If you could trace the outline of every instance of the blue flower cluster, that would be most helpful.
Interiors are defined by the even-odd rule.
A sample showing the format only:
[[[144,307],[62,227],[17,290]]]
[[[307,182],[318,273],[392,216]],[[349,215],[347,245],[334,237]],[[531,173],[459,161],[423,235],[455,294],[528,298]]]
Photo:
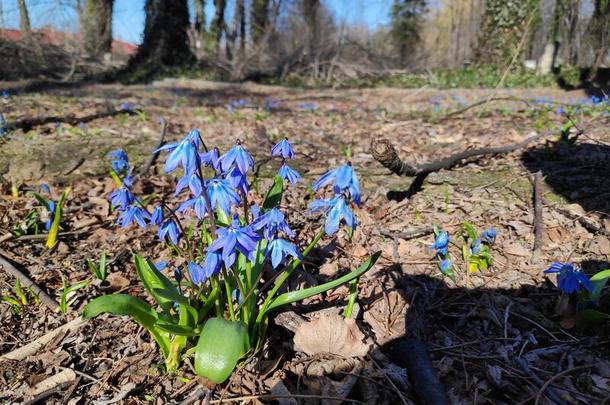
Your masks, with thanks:
[[[292,184],[296,184],[301,178],[300,174],[285,163],[287,159],[294,159],[295,154],[287,138],[285,138],[277,143],[271,150],[271,155],[275,157],[281,157],[282,161],[278,174],[284,181],[288,181]]]
[[[592,292],[593,287],[587,276],[578,269],[571,263],[567,263],[553,262],[549,268],[543,272],[546,274],[557,274],[557,283],[559,289],[568,294],[580,291],[583,286],[587,291]]]
[[[489,245],[493,245],[495,241],[497,235],[497,231],[493,228],[489,228],[481,233],[480,238],[475,239],[470,246],[469,251],[471,255],[475,255],[481,252],[482,243],[485,243]]]
[[[436,235],[434,243],[428,248],[437,250],[435,254],[439,260],[439,268],[443,274],[448,274],[451,270],[453,265],[451,260],[448,254],[449,234],[445,231],[441,231]]]

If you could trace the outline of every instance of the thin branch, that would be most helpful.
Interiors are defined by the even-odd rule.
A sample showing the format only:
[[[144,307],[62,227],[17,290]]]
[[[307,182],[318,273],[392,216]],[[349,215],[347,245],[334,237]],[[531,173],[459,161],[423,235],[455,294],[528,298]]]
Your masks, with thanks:
[[[122,114],[135,115],[137,112],[121,109],[110,109],[105,111],[95,113],[79,117],[72,114],[64,116],[49,116],[26,118],[21,119],[13,122],[9,122],[7,126],[8,130],[22,129],[24,131],[29,131],[34,127],[51,123],[58,123],[56,122],[66,123],[75,126],[81,123],[86,123],[97,119],[114,116]]]
[[[543,203],[543,195],[542,174],[541,170],[535,173],[534,182],[534,236],[535,236],[533,248],[534,252],[538,251],[542,245],[542,236],[544,228],[542,207]]]

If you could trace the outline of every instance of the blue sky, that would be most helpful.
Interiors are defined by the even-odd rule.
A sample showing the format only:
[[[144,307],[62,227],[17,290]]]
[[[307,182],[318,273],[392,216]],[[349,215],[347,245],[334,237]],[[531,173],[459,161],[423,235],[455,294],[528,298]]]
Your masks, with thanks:
[[[328,7],[338,21],[346,21],[352,23],[364,24],[373,29],[380,25],[388,24],[392,0],[322,0]],[[78,26],[74,4],[76,0],[26,0],[33,28],[38,28],[45,25],[51,25],[58,29],[76,31]],[[143,7],[145,0],[115,0],[113,24],[113,34],[116,38],[135,43],[140,43],[143,30],[145,16]],[[9,28],[19,28],[19,18],[17,0],[0,0],[2,4],[3,17],[2,26]],[[206,14],[209,20],[214,13],[213,0],[207,0]],[[246,0],[246,5],[250,2]]]

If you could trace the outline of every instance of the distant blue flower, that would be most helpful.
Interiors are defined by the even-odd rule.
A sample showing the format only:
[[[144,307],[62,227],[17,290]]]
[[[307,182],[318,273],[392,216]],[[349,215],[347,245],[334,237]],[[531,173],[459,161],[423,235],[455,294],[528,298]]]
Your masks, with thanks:
[[[280,141],[272,148],[271,153],[272,156],[280,156],[284,159],[294,159],[294,152],[287,138]]]
[[[440,271],[444,274],[448,273],[452,268],[452,260],[447,258],[440,261],[439,264]]]
[[[128,158],[127,154],[121,149],[117,149],[108,153],[107,156],[112,159],[111,164],[112,170],[118,174],[123,172],[127,172],[130,170]]]
[[[339,195],[331,199],[327,199],[317,200],[310,204],[310,211],[315,212],[323,209],[326,214],[325,229],[326,234],[330,236],[337,232],[342,219],[344,220],[347,226],[353,230],[356,228],[357,223],[354,215],[343,196]]]
[[[11,97],[10,96],[10,94],[8,90],[4,89],[2,92],[2,97],[5,98]]]
[[[497,231],[492,228],[490,228],[486,230],[481,234],[481,239],[489,244],[493,244],[497,235]]]
[[[224,228],[219,228],[216,232],[218,237],[207,250],[210,252],[222,252],[222,259],[228,269],[233,265],[236,259],[236,250],[238,250],[250,260],[254,260],[254,252],[256,248],[256,242],[260,240],[260,236],[247,226],[243,227],[240,225],[238,217],[234,215],[231,226]]]
[[[129,103],[130,102],[123,102],[121,106],[121,110],[124,111],[129,112],[133,112],[133,108],[132,107]]]
[[[49,185],[45,183],[41,183],[39,187],[41,193],[44,193],[48,195],[51,195],[51,191]]]
[[[46,208],[49,214],[49,217],[45,223],[45,228],[47,232],[50,230],[54,217],[56,206],[55,202],[52,200],[48,200]]]
[[[136,222],[141,228],[146,229],[147,224],[145,219],[150,219],[150,215],[142,208],[136,205],[130,205],[120,214],[119,219],[122,228],[128,227],[132,222]]]
[[[185,201],[177,208],[176,212],[184,212],[190,208],[192,208],[196,215],[198,219],[202,220],[208,212],[206,202],[203,194],[192,198]]]
[[[199,131],[196,128],[187,134],[181,141],[165,145],[157,149],[155,152],[166,150],[170,152],[166,160],[164,171],[168,173],[176,169],[179,164],[183,166],[185,173],[190,173],[195,172],[197,160],[197,150],[199,146]]]
[[[302,257],[298,251],[295,245],[281,238],[278,238],[273,240],[267,245],[266,254],[271,256],[271,264],[274,269],[281,265],[284,261],[287,256],[291,256],[295,258],[301,259]]]
[[[263,102],[264,103],[263,108],[268,112],[276,108],[281,104],[280,100],[274,99],[266,96]]]
[[[213,252],[207,252],[206,256],[202,265],[196,263],[190,262],[188,266],[188,269],[191,280],[195,285],[199,286],[211,277],[219,272],[221,267],[221,255],[217,253]]]
[[[567,263],[553,262],[550,268],[544,271],[545,274],[557,273],[557,281],[559,289],[568,294],[575,292],[579,292],[582,286],[590,292],[594,289],[590,281],[584,273],[575,268],[573,264]]]
[[[196,171],[194,172],[185,174],[184,176],[180,178],[176,185],[175,195],[178,195],[184,188],[188,186],[193,196],[197,197],[197,196],[201,195],[202,191],[202,183],[198,173]]]
[[[82,130],[85,130],[86,129],[86,125],[85,123],[81,121],[79,124],[79,128]]]
[[[360,188],[357,176],[350,163],[340,166],[327,172],[318,179],[312,186],[313,190],[315,191],[328,184],[333,184],[336,194],[346,189],[348,189],[353,200],[357,205],[360,205],[361,199]]]
[[[238,168],[234,166],[229,171],[225,176],[226,180],[228,180],[232,188],[240,191],[243,195],[247,195],[249,190],[249,185],[247,179],[247,175],[241,173]]]
[[[168,219],[161,225],[157,233],[158,238],[163,241],[167,238],[171,240],[174,245],[177,245],[180,237],[181,233],[177,225],[173,219]]]
[[[117,190],[113,191],[109,196],[112,206],[121,211],[127,209],[127,207],[135,201],[135,198],[131,192],[127,187],[123,186]]]
[[[161,206],[156,206],[153,211],[153,212],[150,217],[150,224],[156,226],[161,225],[161,224],[163,220],[163,211]]]
[[[232,113],[234,113],[237,109],[242,108],[244,108],[250,106],[251,104],[250,100],[246,99],[237,99],[235,100],[231,100],[227,106],[227,109]]]
[[[250,210],[254,219],[256,219],[260,216],[261,212],[261,208],[258,205],[254,204],[253,206],[252,204],[251,210]]]
[[[291,237],[295,236],[294,232],[290,228],[286,221],[283,213],[278,208],[274,207],[254,220],[251,225],[252,229],[258,231],[263,229],[264,238],[270,240],[280,231]]]
[[[296,184],[302,178],[300,174],[296,171],[284,163],[280,168],[278,172],[278,174],[284,181],[288,181],[292,184]]]
[[[430,246],[430,249],[436,249],[438,253],[442,254],[444,257],[447,253],[447,249],[449,241],[449,236],[447,232],[446,231],[442,231],[436,236],[434,244]]]
[[[238,140],[235,146],[234,146],[226,153],[220,157],[219,162],[220,171],[224,172],[228,171],[234,163],[239,170],[242,174],[246,174],[248,170],[254,169],[254,161],[251,155],[244,149],[239,140]]]
[[[219,152],[218,148],[213,148],[207,152],[201,153],[199,154],[201,164],[205,166],[212,167],[217,170],[218,168]]]
[[[57,120],[54,125],[55,128],[58,129],[61,127],[61,122],[58,120]]]
[[[2,136],[5,134],[6,130],[6,122],[4,117],[2,113],[0,113],[0,136]]]
[[[226,215],[230,215],[232,205],[238,204],[240,200],[239,196],[233,189],[229,180],[216,178],[206,181],[206,186],[211,205],[214,209],[218,208],[223,211]]]
[[[300,110],[304,111],[308,111],[312,112],[316,110],[318,108],[316,103],[310,102],[305,102],[307,103],[302,103],[298,106]]]
[[[556,114],[559,115],[563,115],[564,113],[563,106],[559,105],[556,110]]]
[[[161,271],[165,269],[168,265],[169,264],[165,261],[160,261],[156,263],[155,264],[155,268],[157,271]]]

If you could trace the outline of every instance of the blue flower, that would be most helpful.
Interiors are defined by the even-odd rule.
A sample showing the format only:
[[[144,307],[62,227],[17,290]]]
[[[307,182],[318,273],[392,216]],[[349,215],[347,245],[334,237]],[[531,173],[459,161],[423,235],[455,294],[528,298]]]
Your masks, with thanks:
[[[222,263],[220,254],[213,252],[207,252],[203,265],[198,264],[191,261],[188,266],[188,270],[192,281],[195,285],[199,286],[203,283],[208,279],[219,272],[221,268]]]
[[[228,180],[232,188],[240,191],[244,195],[248,195],[249,187],[246,175],[241,173],[238,168],[234,166],[229,171],[225,176],[226,180]]]
[[[274,269],[281,265],[284,261],[287,256],[291,256],[295,258],[301,259],[302,257],[298,251],[295,245],[281,238],[278,238],[273,240],[267,245],[266,254],[271,256],[271,264]]]
[[[127,154],[121,149],[117,149],[108,153],[107,156],[112,159],[111,164],[112,170],[118,174],[125,172],[129,172],[130,170],[128,158]]]
[[[2,92],[2,97],[5,98],[11,97],[10,96],[10,94],[8,90],[4,89]]]
[[[202,153],[201,152],[199,156],[201,164],[206,165],[204,166],[212,167],[217,170],[218,170],[219,151],[218,148],[214,148],[206,152]]]
[[[475,255],[479,253],[481,249],[481,241],[480,239],[476,239],[472,244],[472,245],[470,249],[470,254],[474,254]]]
[[[258,231],[263,229],[264,238],[271,240],[276,234],[280,230],[290,237],[294,237],[295,235],[285,220],[285,216],[278,208],[274,207],[254,220],[251,225],[252,229]]]
[[[0,113],[0,136],[3,136],[6,130],[5,125],[6,127],[6,122],[2,113]]]
[[[303,103],[299,104],[299,108],[300,110],[313,112],[313,111],[317,110],[317,104],[312,102],[305,102],[307,103]]]
[[[435,249],[437,250],[437,254],[442,254],[444,257],[447,253],[447,249],[449,241],[449,236],[447,232],[446,231],[442,231],[436,236],[434,244],[430,246],[430,249]]]
[[[135,198],[131,192],[126,186],[122,186],[117,190],[113,191],[109,196],[112,206],[121,211],[127,209],[127,207],[135,201]]]
[[[295,184],[302,178],[299,173],[284,163],[280,168],[278,172],[278,174],[283,180],[288,181],[292,184]]]
[[[575,268],[573,264],[567,263],[553,262],[550,268],[544,271],[545,274],[557,273],[557,281],[559,289],[568,294],[575,292],[579,292],[583,285],[588,292],[592,292],[593,287],[590,281],[584,273]]]
[[[344,220],[348,227],[354,230],[356,227],[357,223],[354,215],[343,196],[339,195],[331,199],[327,199],[317,200],[310,204],[310,209],[312,213],[323,209],[326,212],[327,216],[325,223],[325,231],[327,235],[331,236],[337,231],[342,220]]]
[[[258,205],[254,204],[255,205],[252,205],[250,210],[254,219],[256,220],[259,217],[261,213],[261,209]]]
[[[133,112],[133,108],[132,107],[129,103],[130,102],[123,102],[121,106],[121,110],[127,112]]]
[[[486,230],[481,234],[481,239],[489,244],[493,244],[497,235],[497,231],[492,228],[490,228]]]
[[[452,268],[452,263],[451,259],[447,259],[449,258],[445,259],[444,259],[439,262],[439,267],[440,271],[444,274],[448,273]]]
[[[54,217],[55,210],[56,206],[55,202],[52,200],[48,200],[46,208],[49,214],[49,217],[45,223],[45,230],[48,232],[51,228]]]
[[[193,173],[188,173],[183,176],[179,180],[176,185],[175,195],[178,195],[184,188],[188,186],[192,194],[196,197],[202,194],[202,183],[197,172],[191,172]]]
[[[150,219],[150,215],[142,208],[136,205],[130,205],[120,214],[119,219],[122,228],[128,227],[132,222],[136,222],[141,228],[146,229],[147,224],[145,219]]]
[[[556,112],[557,115],[562,115],[564,114],[563,105],[562,107],[561,105],[557,107]]]
[[[39,187],[41,193],[44,193],[48,195],[51,195],[51,191],[49,185],[45,183],[41,183]]]
[[[280,100],[274,99],[269,97],[265,97],[264,101],[264,105],[263,108],[268,112],[276,108],[281,104]]]
[[[168,265],[169,264],[165,261],[160,261],[154,264],[155,268],[157,271],[161,271],[165,269]]]
[[[178,207],[177,212],[184,212],[192,207],[198,219],[203,219],[207,213],[207,205],[203,194],[192,198],[185,201]]]
[[[173,219],[168,219],[161,225],[157,233],[160,240],[164,240],[167,238],[169,238],[175,246],[178,244],[178,240],[181,234],[181,233],[177,225]]]
[[[240,200],[238,194],[233,189],[229,180],[216,178],[206,181],[206,187],[212,208],[218,208],[223,211],[226,215],[230,215],[232,205],[238,204]]]
[[[346,189],[348,189],[352,198],[357,205],[360,205],[361,199],[360,188],[357,176],[350,163],[348,163],[331,170],[322,175],[319,180],[314,183],[312,187],[315,192],[322,187],[332,183],[337,194]]]
[[[244,149],[239,140],[235,144],[229,151],[219,158],[218,162],[220,170],[224,172],[228,171],[234,163],[239,170],[242,174],[246,174],[248,170],[254,169],[254,161],[251,155]]]
[[[157,149],[155,152],[166,150],[170,152],[166,160],[164,171],[168,173],[176,169],[179,164],[183,166],[185,173],[191,173],[196,170],[197,158],[197,150],[199,146],[199,131],[196,128],[187,134],[181,141],[165,145]]]
[[[294,159],[294,152],[287,138],[285,138],[277,143],[271,150],[271,156],[280,156],[284,159]]]
[[[256,248],[256,243],[261,237],[253,231],[249,226],[242,227],[237,216],[234,215],[231,226],[224,228],[219,228],[216,232],[218,237],[207,250],[210,252],[217,252],[222,251],[222,259],[228,269],[233,265],[236,259],[236,250],[238,250],[250,260],[254,260],[254,252]]]
[[[163,211],[161,206],[156,206],[153,211],[150,218],[150,224],[153,225],[159,225],[162,223],[163,219]]]

